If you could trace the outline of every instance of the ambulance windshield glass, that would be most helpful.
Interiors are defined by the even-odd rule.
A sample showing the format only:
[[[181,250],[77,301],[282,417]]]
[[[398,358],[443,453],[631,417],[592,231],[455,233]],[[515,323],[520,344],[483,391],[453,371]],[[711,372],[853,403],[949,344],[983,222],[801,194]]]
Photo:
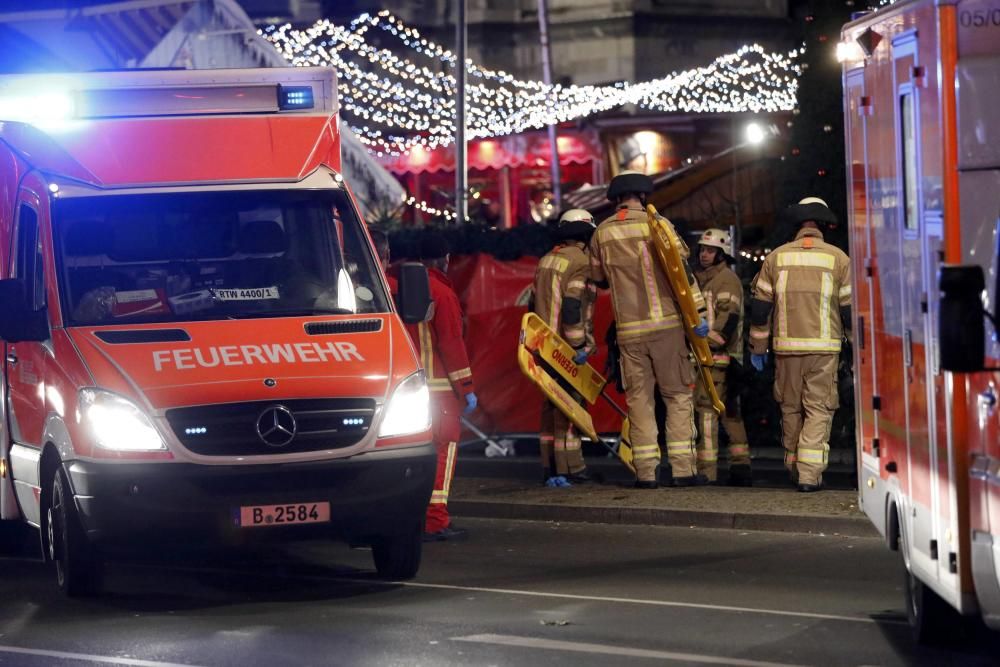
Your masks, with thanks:
[[[361,225],[342,191],[292,190],[258,190],[99,196],[56,199],[53,205],[53,223],[65,320],[70,325],[85,325],[388,312],[388,301]]]

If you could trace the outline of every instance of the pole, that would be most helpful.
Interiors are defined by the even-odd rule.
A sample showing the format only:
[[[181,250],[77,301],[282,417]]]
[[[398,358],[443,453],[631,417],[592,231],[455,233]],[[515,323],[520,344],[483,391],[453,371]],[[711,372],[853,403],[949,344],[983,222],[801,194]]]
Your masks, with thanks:
[[[457,83],[456,88],[456,132],[455,145],[456,157],[455,208],[456,218],[459,224],[464,224],[468,213],[467,204],[467,193],[468,189],[467,174],[466,113],[466,55],[467,41],[466,8],[467,0],[457,0],[456,37],[456,55],[457,59],[455,74]]]
[[[547,0],[538,0],[538,13],[543,71],[543,80],[548,88],[552,85],[551,48],[549,39],[548,28]],[[561,176],[557,142],[557,129],[555,123],[548,125],[548,136],[550,147],[550,154],[551,176],[554,201],[557,214],[562,208]]]

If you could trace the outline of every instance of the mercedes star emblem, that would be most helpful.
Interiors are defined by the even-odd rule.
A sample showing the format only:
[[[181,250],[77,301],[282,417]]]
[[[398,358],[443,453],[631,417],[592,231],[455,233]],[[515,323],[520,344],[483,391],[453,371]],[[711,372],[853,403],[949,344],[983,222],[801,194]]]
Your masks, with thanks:
[[[281,447],[290,443],[296,434],[297,426],[296,421],[291,411],[283,405],[277,405],[266,408],[259,416],[256,423],[256,429],[259,437],[266,444],[273,447]]]

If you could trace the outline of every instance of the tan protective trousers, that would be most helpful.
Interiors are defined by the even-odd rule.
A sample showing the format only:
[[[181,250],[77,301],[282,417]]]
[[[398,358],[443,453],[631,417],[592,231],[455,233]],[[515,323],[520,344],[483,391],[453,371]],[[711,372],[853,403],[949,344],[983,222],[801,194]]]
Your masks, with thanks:
[[[695,397],[695,405],[699,435],[697,443],[697,472],[704,475],[711,481],[717,481],[718,444],[720,416],[715,411],[709,394],[699,373],[698,375]],[[711,375],[719,398],[727,407],[721,417],[721,423],[729,438],[728,454],[730,466],[751,464],[748,440],[738,400],[734,397],[731,404],[727,400],[726,370],[722,368],[711,368]]]
[[[834,413],[839,405],[836,377],[839,359],[838,354],[811,354],[807,355],[777,355],[775,360],[776,370],[774,397],[780,406],[782,414],[782,435],[785,452],[785,465],[794,480],[801,484],[819,484],[828,461],[829,441]]]
[[[695,456],[693,440],[693,373],[683,331],[679,328],[666,330],[663,336],[649,342],[632,343],[620,345],[622,374],[626,392],[631,440],[637,477],[641,481],[652,481],[656,479],[656,468],[661,458],[657,439],[654,392],[658,387],[667,409],[666,424],[667,453],[674,478],[689,477],[695,475]]]
[[[540,435],[540,449],[542,465],[544,469],[553,469],[554,474],[563,475],[581,472],[586,466],[582,455],[580,438],[572,422],[550,401],[546,400],[542,404]],[[553,458],[555,468],[551,468]]]

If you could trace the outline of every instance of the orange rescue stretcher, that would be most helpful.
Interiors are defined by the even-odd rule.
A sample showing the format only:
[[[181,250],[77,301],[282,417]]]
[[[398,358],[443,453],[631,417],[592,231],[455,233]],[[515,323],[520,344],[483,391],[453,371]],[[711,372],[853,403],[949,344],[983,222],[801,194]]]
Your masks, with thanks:
[[[680,252],[680,240],[670,225],[665,224],[653,205],[649,204],[646,210],[653,245],[662,267],[666,273],[676,301],[681,312],[683,328],[698,369],[716,412],[721,415],[726,408],[716,392],[710,369],[715,363],[707,339],[697,335],[693,330],[700,324],[701,316],[695,303],[688,280],[683,257]]]
[[[635,475],[631,445],[628,439],[628,420],[624,411],[603,391],[608,381],[588,363],[577,365],[573,360],[576,351],[551,329],[537,314],[528,312],[523,316],[518,351],[518,359],[521,370],[564,415],[586,436],[596,443],[602,444]],[[611,446],[598,435],[585,404],[594,404],[599,396],[605,398],[624,419],[621,438],[616,448]]]

